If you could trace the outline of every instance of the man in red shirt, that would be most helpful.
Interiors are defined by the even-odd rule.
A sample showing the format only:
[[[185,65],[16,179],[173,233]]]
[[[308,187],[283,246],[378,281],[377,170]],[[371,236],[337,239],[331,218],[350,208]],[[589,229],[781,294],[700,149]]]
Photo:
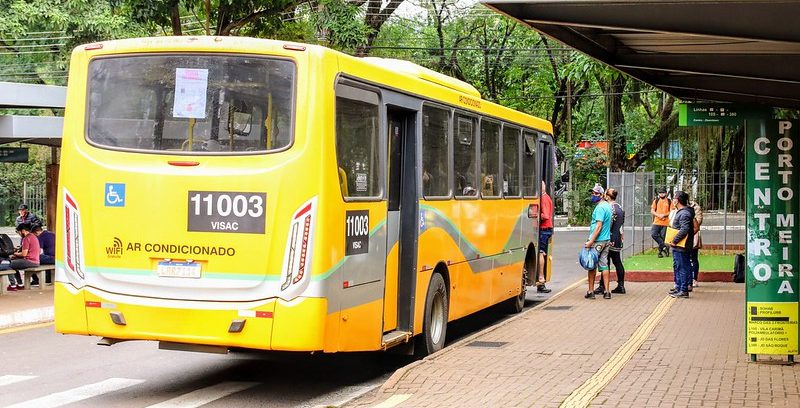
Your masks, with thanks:
[[[539,237],[539,255],[538,270],[537,291],[543,293],[550,293],[551,289],[546,288],[545,283],[545,274],[544,270],[549,246],[549,241],[553,234],[553,203],[551,198],[546,191],[546,184],[542,180],[541,187],[540,214]]]
[[[22,238],[20,250],[15,252],[10,256],[11,262],[11,269],[19,271],[32,267],[39,266],[39,257],[41,250],[37,237],[31,231],[31,225],[27,223],[22,223],[15,228]],[[10,291],[20,290],[24,288],[21,277],[17,271],[17,275],[9,275],[10,286],[6,289]]]

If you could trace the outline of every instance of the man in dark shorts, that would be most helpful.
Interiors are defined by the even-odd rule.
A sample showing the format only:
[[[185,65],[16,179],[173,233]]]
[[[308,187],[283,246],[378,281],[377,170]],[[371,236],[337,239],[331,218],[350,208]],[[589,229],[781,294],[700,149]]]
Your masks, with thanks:
[[[550,293],[551,289],[546,288],[545,283],[545,262],[547,258],[550,240],[553,234],[553,203],[551,198],[546,191],[546,184],[542,180],[541,190],[540,213],[539,240],[539,256],[538,269],[537,292],[544,293]]]

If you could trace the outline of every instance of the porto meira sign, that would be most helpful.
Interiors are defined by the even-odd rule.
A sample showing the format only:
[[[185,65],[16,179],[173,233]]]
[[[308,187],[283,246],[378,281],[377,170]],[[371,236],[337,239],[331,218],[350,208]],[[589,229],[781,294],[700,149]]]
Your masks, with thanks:
[[[747,238],[746,313],[746,353],[752,354],[794,355],[798,353],[798,263],[800,256],[800,240],[798,224],[800,220],[799,174],[795,174],[795,169],[800,169],[800,122],[784,120],[752,120],[747,122],[746,142]]]

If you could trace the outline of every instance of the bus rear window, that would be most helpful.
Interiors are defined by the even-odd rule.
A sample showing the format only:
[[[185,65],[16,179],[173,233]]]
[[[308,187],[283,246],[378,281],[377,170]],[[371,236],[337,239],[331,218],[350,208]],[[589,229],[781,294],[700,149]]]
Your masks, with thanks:
[[[103,147],[131,150],[156,151],[184,154],[237,154],[284,149],[292,143],[292,121],[294,101],[295,66],[291,61],[251,56],[206,55],[151,55],[112,57],[93,60],[89,67],[89,88],[87,126],[87,137],[90,143]]]

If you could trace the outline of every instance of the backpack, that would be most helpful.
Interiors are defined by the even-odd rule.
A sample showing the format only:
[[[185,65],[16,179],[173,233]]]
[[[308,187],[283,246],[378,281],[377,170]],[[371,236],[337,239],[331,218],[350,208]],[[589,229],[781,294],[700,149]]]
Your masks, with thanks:
[[[0,258],[7,258],[14,253],[14,246],[12,241],[7,234],[0,234]]]
[[[732,278],[733,282],[738,283],[744,283],[745,281],[744,268],[745,270],[745,258],[743,254],[736,254],[735,259],[734,266],[734,270],[732,274]]]

